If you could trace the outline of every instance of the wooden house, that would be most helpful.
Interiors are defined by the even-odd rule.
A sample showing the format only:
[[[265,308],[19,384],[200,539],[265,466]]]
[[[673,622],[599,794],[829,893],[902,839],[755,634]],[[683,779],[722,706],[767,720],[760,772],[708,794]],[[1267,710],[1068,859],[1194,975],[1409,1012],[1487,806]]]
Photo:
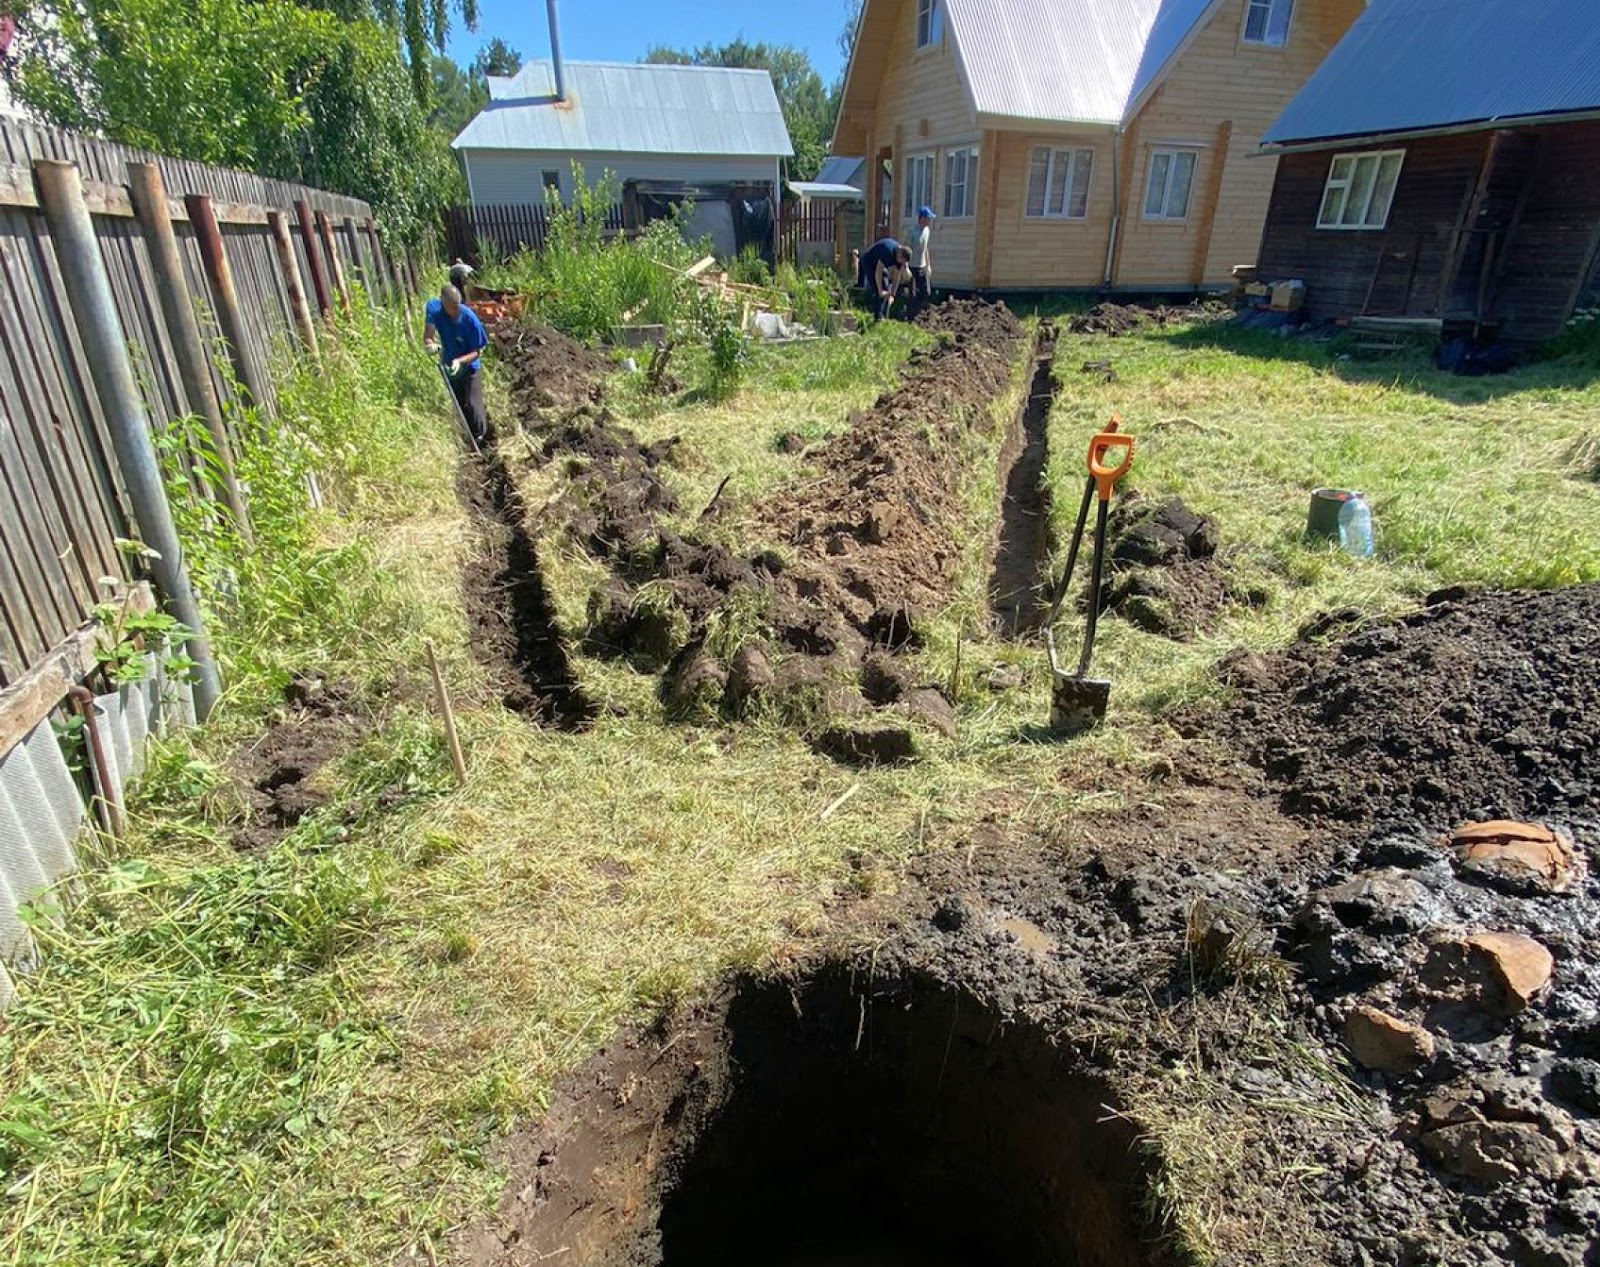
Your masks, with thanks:
[[[865,0],[834,139],[835,152],[868,155],[868,202],[880,232],[904,233],[924,203],[939,212],[933,250],[936,285],[985,289],[1117,288],[1152,292],[1228,285],[1234,265],[1253,262],[1274,177],[1274,160],[1258,155],[1262,135],[1362,11],[1364,0]]]
[[[1260,279],[1297,278],[1306,282],[1306,305],[1312,316],[1393,318],[1424,325],[1455,323],[1492,326],[1508,338],[1529,341],[1556,335],[1578,307],[1600,306],[1600,9],[1569,0],[1376,0],[1266,135],[1266,150],[1278,156],[1277,176],[1259,258]]]

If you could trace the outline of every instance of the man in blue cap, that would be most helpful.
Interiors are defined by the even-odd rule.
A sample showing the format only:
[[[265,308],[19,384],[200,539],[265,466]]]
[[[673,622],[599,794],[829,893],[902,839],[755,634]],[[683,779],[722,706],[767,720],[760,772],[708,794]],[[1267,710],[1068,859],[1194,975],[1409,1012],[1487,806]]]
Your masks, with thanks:
[[[439,298],[429,301],[426,308],[424,342],[429,349],[437,349],[449,384],[465,418],[473,441],[481,446],[489,439],[482,391],[480,354],[489,342],[485,328],[475,312],[462,302],[461,290],[453,284],[442,288]]]
[[[936,215],[930,206],[925,205],[919,208],[916,234],[912,250],[912,292],[907,316],[913,318],[931,301],[931,256],[930,249],[931,227]]]

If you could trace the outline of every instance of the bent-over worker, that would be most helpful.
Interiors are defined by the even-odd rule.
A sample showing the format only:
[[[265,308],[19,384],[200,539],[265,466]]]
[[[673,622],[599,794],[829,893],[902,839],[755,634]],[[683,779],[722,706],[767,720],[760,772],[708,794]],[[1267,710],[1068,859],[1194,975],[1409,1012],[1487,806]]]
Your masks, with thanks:
[[[460,290],[455,285],[445,285],[438,298],[430,301],[426,307],[424,343],[430,350],[437,349],[452,391],[466,420],[473,439],[481,445],[488,441],[487,421],[482,394],[480,353],[488,344],[487,333],[478,316],[463,302]]]
[[[887,237],[880,240],[860,256],[858,270],[858,283],[865,289],[870,289],[875,298],[875,313],[879,320],[888,319],[898,287],[908,278],[911,251],[893,238]]]

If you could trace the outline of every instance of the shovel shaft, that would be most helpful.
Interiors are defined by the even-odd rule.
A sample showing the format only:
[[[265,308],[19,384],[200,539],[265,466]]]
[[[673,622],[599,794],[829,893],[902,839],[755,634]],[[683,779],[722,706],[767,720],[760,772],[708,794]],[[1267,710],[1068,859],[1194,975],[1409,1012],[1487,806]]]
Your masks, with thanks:
[[[1077,675],[1080,679],[1087,676],[1091,661],[1099,611],[1101,604],[1106,548],[1109,500],[1100,500],[1098,508],[1092,574],[1083,647]]]
[[[1045,624],[1046,629],[1052,629],[1073,577],[1085,532],[1090,506],[1093,501],[1096,485],[1092,475],[1087,481],[1064,569],[1057,583]]]

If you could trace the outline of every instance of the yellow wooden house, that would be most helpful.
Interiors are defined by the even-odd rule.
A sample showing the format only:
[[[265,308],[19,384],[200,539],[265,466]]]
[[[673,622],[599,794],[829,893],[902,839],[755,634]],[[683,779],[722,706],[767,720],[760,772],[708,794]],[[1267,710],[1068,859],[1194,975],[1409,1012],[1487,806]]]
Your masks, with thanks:
[[[918,206],[930,205],[940,214],[933,240],[934,282],[943,287],[1009,289],[1098,288],[1178,290],[1230,283],[1232,267],[1256,259],[1277,162],[1259,153],[1261,137],[1364,9],[1366,0],[865,0],[834,139],[834,153],[868,155],[867,206],[877,211],[876,233],[909,234]]]

